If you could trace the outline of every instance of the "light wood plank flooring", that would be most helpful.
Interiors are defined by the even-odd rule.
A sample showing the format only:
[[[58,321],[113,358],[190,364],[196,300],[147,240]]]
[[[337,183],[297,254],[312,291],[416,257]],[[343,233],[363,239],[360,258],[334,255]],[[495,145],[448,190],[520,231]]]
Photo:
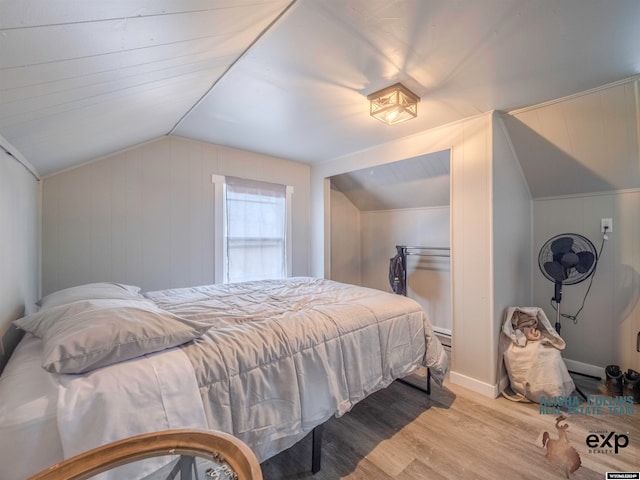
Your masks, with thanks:
[[[565,479],[563,471],[555,467],[546,459],[542,441],[543,432],[548,431],[553,439],[558,438],[554,414],[541,414],[539,405],[513,402],[504,398],[491,399],[445,381],[444,388],[433,386],[431,396],[396,381],[389,387],[370,396],[341,418],[332,419],[325,424],[322,452],[322,470],[315,475],[310,474],[311,442],[309,436],[295,446],[264,463],[262,467],[265,480],[296,479],[331,480],[344,479],[382,480],[393,479],[420,480],[431,479]],[[605,472],[640,471],[640,405],[635,405],[633,415],[600,414],[567,414],[569,443],[579,452],[582,464],[570,479],[605,479]],[[592,453],[584,440],[594,431],[623,433],[629,437],[629,445],[616,454]],[[576,381],[586,395],[602,395],[600,383],[575,375]]]

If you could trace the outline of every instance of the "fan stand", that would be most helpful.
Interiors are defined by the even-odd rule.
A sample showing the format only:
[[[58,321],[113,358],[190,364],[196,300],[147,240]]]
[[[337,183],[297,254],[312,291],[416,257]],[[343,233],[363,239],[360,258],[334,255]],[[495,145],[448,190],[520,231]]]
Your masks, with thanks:
[[[561,310],[560,308],[562,296],[562,282],[555,281],[554,297],[552,299],[556,304],[556,316],[555,329],[559,336],[560,335],[561,327],[560,319],[561,317]],[[582,392],[578,386],[574,386],[576,391],[586,402],[587,400],[586,395]]]

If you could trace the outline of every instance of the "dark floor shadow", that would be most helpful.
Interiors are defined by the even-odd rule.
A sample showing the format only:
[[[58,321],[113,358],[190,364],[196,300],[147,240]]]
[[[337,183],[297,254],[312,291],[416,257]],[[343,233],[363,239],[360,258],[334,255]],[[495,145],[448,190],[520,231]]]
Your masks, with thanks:
[[[455,394],[443,386],[438,386],[432,382],[430,395],[409,385],[396,381],[386,388],[371,395],[359,403],[349,412],[342,417],[329,419],[324,426],[322,453],[323,462],[321,470],[315,476],[311,472],[311,434],[289,449],[266,461],[262,465],[264,480],[288,480],[297,479],[332,480],[345,477],[357,469],[361,471],[368,455],[381,443],[391,438],[403,429],[410,429],[412,422],[418,421],[420,416],[431,409],[449,409],[456,398]],[[363,468],[370,470],[370,478],[389,478],[382,472],[376,472],[377,467],[372,463]]]
[[[4,334],[0,339],[3,348],[0,351],[0,374],[1,374],[15,348],[24,335],[24,331],[19,329],[12,324],[8,328]],[[15,314],[14,318],[21,318],[25,311],[21,308],[21,313]]]

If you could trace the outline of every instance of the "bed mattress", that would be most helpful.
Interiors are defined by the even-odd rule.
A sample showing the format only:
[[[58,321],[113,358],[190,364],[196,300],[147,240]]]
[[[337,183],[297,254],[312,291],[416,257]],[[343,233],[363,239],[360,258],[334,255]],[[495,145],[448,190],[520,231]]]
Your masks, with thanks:
[[[15,349],[0,378],[0,480],[21,480],[36,472],[41,470],[62,459],[63,453],[57,423],[57,403],[58,387],[53,377],[41,368],[42,360],[42,340],[27,333]]]
[[[447,369],[447,357],[421,307],[411,299],[381,291],[307,277],[275,281],[266,281],[163,290],[144,294],[161,308],[183,317],[211,323],[211,327],[203,337],[184,345],[76,375],[52,375],[41,370],[37,339],[22,342],[0,383],[0,438],[11,432],[16,448],[35,458],[46,452],[41,463],[61,460],[108,442],[146,432],[178,428],[209,428],[231,433],[247,443],[262,462],[294,444],[315,427],[335,415],[342,415],[364,397],[413,372],[420,365],[428,366],[436,383],[441,381]],[[9,390],[13,405],[24,403],[23,378],[33,377],[32,387],[42,391],[27,393],[41,399],[24,421],[11,421],[3,399]],[[22,465],[5,471],[6,462],[17,462],[0,449],[1,479],[23,478],[43,466]],[[34,434],[46,440],[47,445],[34,444]]]
[[[325,280],[305,277],[279,281],[265,281],[160,291],[144,294],[163,309],[188,319],[210,322],[213,326],[203,338],[182,347],[194,368],[209,427],[232,433],[247,443],[262,461],[292,445],[315,427],[334,415],[341,416],[369,394],[387,386],[395,379],[408,375],[421,365],[429,366],[436,382],[441,381],[446,367],[446,354],[433,332],[429,320],[419,305],[409,298],[371,289]]]

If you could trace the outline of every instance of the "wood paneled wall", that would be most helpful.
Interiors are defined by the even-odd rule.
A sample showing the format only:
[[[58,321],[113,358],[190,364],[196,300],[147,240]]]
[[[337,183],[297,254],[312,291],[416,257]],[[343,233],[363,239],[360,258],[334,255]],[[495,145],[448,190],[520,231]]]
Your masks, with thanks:
[[[331,225],[331,280],[358,285],[362,285],[361,266],[361,213],[343,193],[332,188],[330,193],[331,199],[330,205]]]
[[[166,137],[92,163],[46,178],[43,189],[42,284],[43,294],[74,285],[98,281],[116,281],[140,286],[146,291],[158,289],[214,283],[214,186],[211,180],[211,174],[230,175],[294,186],[293,213],[293,275],[307,275],[309,252],[309,165],[174,137]]]
[[[424,132],[315,166],[312,170],[312,273],[317,276],[330,275],[327,259],[330,252],[325,232],[328,228],[328,199],[327,178],[342,173],[451,148],[451,229],[453,328],[452,365],[451,380],[489,396],[497,395],[497,334],[503,313],[494,314],[493,282],[492,213],[492,113],[483,115]]]
[[[640,328],[639,298],[640,244],[640,151],[639,134],[640,103],[638,78],[633,78],[562,99],[516,111],[502,117],[528,180],[529,187],[534,198],[533,245],[532,259],[537,263],[539,249],[550,238],[561,233],[577,233],[587,236],[599,248],[602,240],[600,218],[614,218],[614,230],[606,244],[584,309],[575,323],[570,319],[562,320],[562,335],[568,344],[564,356],[573,370],[600,375],[607,364],[617,363],[626,368],[640,369],[640,353],[635,350]],[[550,304],[554,285],[544,278],[535,263],[532,273],[534,304],[544,308],[548,316],[555,321],[555,311]],[[589,281],[565,287],[561,306],[562,312],[573,315],[580,309]]]
[[[386,291],[391,291],[388,279],[389,259],[396,254],[396,245],[450,247],[450,207],[445,206],[361,212],[362,285]],[[434,325],[452,333],[451,296],[451,258],[407,256],[407,274],[408,296],[420,303]]]
[[[640,331],[640,190],[635,189],[610,193],[538,199],[534,201],[534,250],[536,258],[540,248],[549,238],[562,233],[577,233],[588,237],[599,250],[603,242],[600,227],[601,218],[613,218],[613,231],[604,245],[589,295],[576,323],[567,319],[562,320],[562,335],[567,344],[564,357],[573,361],[570,365],[574,369],[596,374],[607,365],[614,363],[626,369],[633,368],[640,371],[640,354],[636,350],[637,335]],[[555,319],[555,312],[550,305],[550,299],[553,295],[553,284],[536,268],[534,274],[534,302],[543,308],[551,320]],[[561,309],[564,313],[575,314],[580,307],[589,284],[588,280],[579,284],[564,287]]]
[[[496,316],[504,316],[507,308],[514,306],[532,306],[532,275],[534,260],[532,242],[533,220],[532,213],[533,207],[531,194],[516,154],[500,115],[495,114],[493,125],[493,203],[494,301]]]
[[[361,211],[340,191],[331,188],[331,229],[331,279],[386,291],[391,291],[388,279],[389,259],[396,254],[396,245],[414,245],[450,247],[450,208],[446,206],[367,211]],[[449,258],[408,256],[407,260],[408,270],[408,295],[422,305],[435,326],[450,334],[452,330],[451,297],[451,267]]]
[[[39,222],[40,212],[39,208],[40,198],[38,181],[21,165],[14,159],[0,150],[0,344],[0,372],[20,337],[17,330],[11,327],[11,322],[26,313],[31,313],[35,308],[35,303],[39,297],[39,256],[40,234]]]
[[[623,190],[640,187],[640,81],[635,77],[623,81],[565,98],[511,112],[503,117],[534,198]]]

